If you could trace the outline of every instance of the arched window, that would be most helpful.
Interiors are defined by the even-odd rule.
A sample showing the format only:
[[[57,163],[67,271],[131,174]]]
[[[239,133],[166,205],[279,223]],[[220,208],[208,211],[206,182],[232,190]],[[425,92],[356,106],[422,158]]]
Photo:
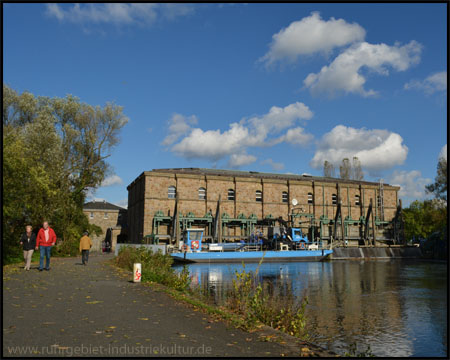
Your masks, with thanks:
[[[174,186],[169,186],[168,189],[168,198],[171,199],[175,199],[176,197],[176,187]]]
[[[258,190],[256,192],[256,201],[258,202],[262,202],[262,192]]]
[[[228,189],[228,195],[227,199],[230,200],[235,200],[235,191],[232,189]]]
[[[206,200],[206,189],[202,187],[201,186],[198,190],[198,196],[199,200]]]
[[[332,204],[335,205],[337,204],[337,195],[336,194],[332,194]]]
[[[360,205],[360,195],[355,195],[355,205]]]
[[[312,193],[308,193],[308,204],[313,204],[313,195]]]
[[[288,203],[288,193],[285,191],[283,191],[282,194],[282,202],[284,203]]]

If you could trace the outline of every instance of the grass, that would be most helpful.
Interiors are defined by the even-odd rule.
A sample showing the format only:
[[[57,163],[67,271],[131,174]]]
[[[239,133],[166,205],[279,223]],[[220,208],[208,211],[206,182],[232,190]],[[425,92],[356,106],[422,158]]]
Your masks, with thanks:
[[[305,309],[307,302],[307,298],[297,299],[292,292],[292,288],[284,291],[272,291],[258,282],[258,272],[263,260],[261,260],[255,272],[247,272],[244,263],[242,270],[235,272],[232,289],[228,292],[226,301],[222,307],[215,305],[211,294],[199,288],[191,288],[189,273],[186,267],[178,274],[172,267],[173,261],[171,255],[164,255],[160,252],[154,253],[150,249],[129,247],[122,247],[114,263],[119,267],[131,271],[134,263],[142,263],[142,281],[157,283],[167,286],[167,292],[176,298],[187,302],[212,314],[218,315],[227,320],[232,321],[235,326],[248,330],[256,329],[263,324],[303,340],[307,340]]]

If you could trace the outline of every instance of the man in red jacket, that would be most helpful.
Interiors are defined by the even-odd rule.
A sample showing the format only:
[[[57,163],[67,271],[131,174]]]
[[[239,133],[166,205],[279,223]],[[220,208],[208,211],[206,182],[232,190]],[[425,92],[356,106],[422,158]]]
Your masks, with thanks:
[[[45,270],[50,270],[50,262],[51,248],[55,245],[56,241],[56,235],[53,229],[49,227],[48,221],[43,221],[43,227],[39,230],[36,241],[36,250],[40,249],[40,258],[39,271],[43,271],[44,259],[44,255],[46,259],[46,265]]]

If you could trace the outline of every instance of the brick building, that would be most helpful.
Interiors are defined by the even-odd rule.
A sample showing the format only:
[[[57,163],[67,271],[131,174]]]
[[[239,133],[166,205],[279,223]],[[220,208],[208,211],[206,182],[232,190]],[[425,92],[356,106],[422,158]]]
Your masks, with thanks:
[[[94,224],[102,228],[103,233],[99,236],[95,236],[94,234],[90,234],[93,244],[92,251],[102,251],[102,242],[110,242],[113,251],[117,242],[124,242],[126,237],[127,219],[127,210],[123,208],[105,201],[93,201],[84,204],[83,211],[89,220],[89,223]]]
[[[376,227],[379,238],[388,236],[385,228],[396,217],[399,187],[373,182],[298,175],[191,168],[157,169],[143,172],[128,187],[128,234],[130,242],[140,242],[144,236],[154,233],[167,234],[172,230],[168,222],[155,228],[155,214],[161,219],[168,219],[173,215],[177,195],[178,199],[177,211],[183,216],[204,217],[215,214],[220,194],[221,200],[220,211],[222,215],[233,219],[254,217],[258,218],[258,225],[264,219],[281,217],[285,220],[290,220],[289,215],[294,211],[301,212],[306,219],[316,219],[323,218],[334,219],[339,202],[341,204],[342,218],[358,221],[367,214],[371,198],[373,202],[373,213],[380,228]],[[359,225],[348,228],[348,236],[358,237],[361,232],[361,220]],[[242,227],[229,227],[227,235],[243,236]],[[328,236],[331,230],[329,225],[322,228],[322,236]],[[207,226],[204,235],[209,235]]]

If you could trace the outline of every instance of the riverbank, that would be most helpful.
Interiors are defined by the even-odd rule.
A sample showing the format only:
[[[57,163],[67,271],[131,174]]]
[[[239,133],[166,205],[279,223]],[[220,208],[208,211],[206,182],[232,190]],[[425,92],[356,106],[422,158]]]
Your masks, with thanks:
[[[87,266],[82,266],[79,258],[52,258],[50,271],[39,272],[35,263],[30,271],[24,271],[20,265],[9,266],[3,275],[3,356],[87,356],[228,356],[250,357],[259,356],[331,356],[332,354],[303,342],[303,346],[286,335],[265,327],[253,332],[248,332],[231,327],[229,323],[203,311],[198,307],[172,297],[160,286],[151,286],[130,282],[131,274],[112,267],[110,263],[113,255],[92,255]]]

